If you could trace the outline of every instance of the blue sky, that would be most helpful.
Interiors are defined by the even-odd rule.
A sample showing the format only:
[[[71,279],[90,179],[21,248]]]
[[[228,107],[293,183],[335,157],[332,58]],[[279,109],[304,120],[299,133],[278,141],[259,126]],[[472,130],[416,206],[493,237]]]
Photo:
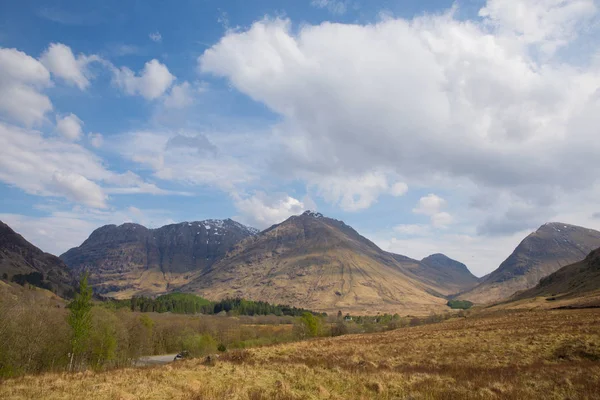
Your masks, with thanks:
[[[600,192],[597,130],[600,107],[600,54],[598,50],[598,3],[592,0],[484,1],[364,1],[358,0],[208,1],[54,1],[0,1],[0,218],[44,250],[59,254],[83,241],[98,225],[135,221],[152,227],[179,221],[229,217],[261,229],[310,208],[346,222],[385,249],[416,258],[440,251],[465,263],[479,276],[495,269],[525,235],[547,221],[560,221],[600,229],[600,211],[596,199]]]

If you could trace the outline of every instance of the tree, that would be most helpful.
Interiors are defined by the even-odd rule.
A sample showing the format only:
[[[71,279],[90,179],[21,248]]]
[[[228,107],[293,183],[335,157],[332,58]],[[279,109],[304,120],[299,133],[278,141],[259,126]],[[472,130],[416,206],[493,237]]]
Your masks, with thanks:
[[[302,338],[309,337],[315,337],[319,335],[321,331],[321,327],[322,323],[321,319],[306,311],[299,320],[299,324],[297,327],[298,331],[298,335]]]
[[[92,290],[88,283],[88,274],[86,271],[81,277],[79,285],[79,292],[75,295],[75,299],[69,304],[70,312],[68,322],[72,330],[71,343],[72,349],[70,363],[70,369],[72,369],[74,359],[79,360],[85,351],[91,328]]]

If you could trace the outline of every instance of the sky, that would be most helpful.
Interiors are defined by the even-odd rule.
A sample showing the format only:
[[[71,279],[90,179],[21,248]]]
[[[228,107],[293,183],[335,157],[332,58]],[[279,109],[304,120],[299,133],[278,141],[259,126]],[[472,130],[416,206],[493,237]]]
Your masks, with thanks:
[[[479,277],[495,269],[524,237],[544,223],[556,220],[600,230],[600,4],[593,0],[431,1],[291,0],[73,1],[0,1],[0,218],[41,249],[58,255],[84,241],[93,230],[104,224],[134,222],[153,228],[176,222],[226,217],[262,229],[309,209],[346,222],[384,249],[418,259],[439,251],[464,263]]]

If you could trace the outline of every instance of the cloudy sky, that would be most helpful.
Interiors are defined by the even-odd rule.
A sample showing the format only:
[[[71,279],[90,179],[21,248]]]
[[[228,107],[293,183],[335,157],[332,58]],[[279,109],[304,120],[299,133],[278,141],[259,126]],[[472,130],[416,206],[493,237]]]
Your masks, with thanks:
[[[132,221],[152,227],[180,221],[230,217],[260,229],[311,208],[346,222],[385,249],[416,258],[440,251],[467,264],[477,276],[495,269],[525,235],[547,221],[559,221],[600,229],[600,4],[594,0],[382,1],[360,0],[102,1],[25,1],[0,1],[0,218],[42,249],[57,254],[79,244],[99,225]]]

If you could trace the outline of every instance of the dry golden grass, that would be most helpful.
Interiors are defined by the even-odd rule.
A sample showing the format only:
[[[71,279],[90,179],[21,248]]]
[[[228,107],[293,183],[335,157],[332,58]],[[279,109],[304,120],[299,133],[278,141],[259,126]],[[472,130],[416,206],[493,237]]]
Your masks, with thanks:
[[[161,367],[138,369],[126,369],[101,373],[63,374],[50,374],[13,379],[0,383],[0,398],[7,399],[232,399],[555,399],[600,399],[600,309],[576,310],[506,312],[377,334],[344,336],[226,353],[213,365],[206,365],[200,360],[192,360]]]

